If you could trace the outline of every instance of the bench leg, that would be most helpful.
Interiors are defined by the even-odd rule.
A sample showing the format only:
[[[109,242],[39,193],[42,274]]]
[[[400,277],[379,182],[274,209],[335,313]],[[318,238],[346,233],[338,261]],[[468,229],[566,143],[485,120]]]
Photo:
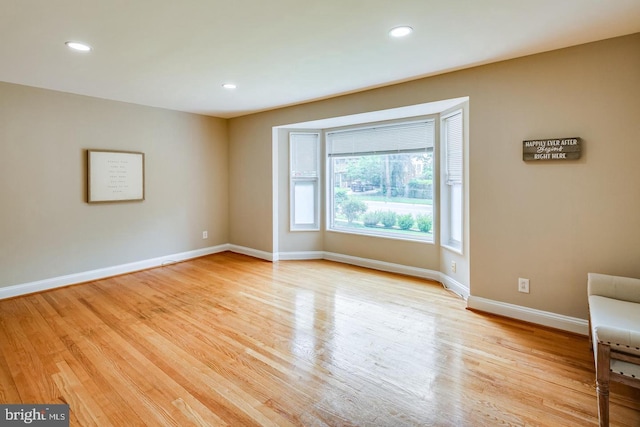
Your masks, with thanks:
[[[599,426],[602,427],[609,427],[609,390],[610,368],[610,346],[602,343],[597,343],[597,353],[595,354],[596,364],[596,386],[598,406]]]

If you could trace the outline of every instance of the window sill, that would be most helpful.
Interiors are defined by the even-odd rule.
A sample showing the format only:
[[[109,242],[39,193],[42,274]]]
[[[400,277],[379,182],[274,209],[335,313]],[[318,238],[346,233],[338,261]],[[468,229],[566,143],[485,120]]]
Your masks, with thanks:
[[[393,235],[383,231],[377,232],[373,229],[369,230],[365,229],[358,229],[358,231],[354,231],[347,228],[327,228],[327,232],[333,232],[343,234],[347,234],[359,236],[382,238],[383,239],[396,240],[420,243],[424,243],[433,245],[434,241],[433,234],[429,233],[424,233],[425,237],[405,235]]]
[[[446,244],[441,244],[441,247],[448,250],[448,251],[464,256],[463,249],[462,251],[461,245],[459,246],[450,245]]]

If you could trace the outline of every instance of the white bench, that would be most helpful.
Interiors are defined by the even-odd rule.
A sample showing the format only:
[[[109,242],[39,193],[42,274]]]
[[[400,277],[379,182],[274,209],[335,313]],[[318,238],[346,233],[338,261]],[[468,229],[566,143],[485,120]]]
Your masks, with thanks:
[[[601,427],[609,427],[609,382],[614,380],[640,389],[640,279],[622,277],[593,273],[588,273],[588,289],[590,333],[594,351],[599,421]]]

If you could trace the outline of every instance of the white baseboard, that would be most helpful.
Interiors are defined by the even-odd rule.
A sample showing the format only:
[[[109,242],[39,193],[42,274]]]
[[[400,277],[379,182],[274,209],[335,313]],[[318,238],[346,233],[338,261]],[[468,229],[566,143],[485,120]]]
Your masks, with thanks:
[[[566,316],[554,313],[511,304],[474,296],[469,296],[467,300],[467,307],[473,309],[516,319],[583,335],[588,335],[588,321],[583,319]]]
[[[273,262],[278,261],[278,254],[276,254],[269,252],[254,249],[242,246],[230,244],[227,245],[227,249],[232,252],[241,254]]]
[[[279,260],[311,260],[324,259],[324,251],[299,251],[297,252],[281,252],[277,255]]]
[[[57,288],[119,275],[156,267],[229,250],[228,244],[216,246],[170,255],[125,264],[98,269],[26,283],[0,288],[0,299],[4,299]]]
[[[444,286],[446,288],[458,295],[466,301],[470,295],[470,291],[469,287],[459,282],[443,273],[440,273],[440,281]]]
[[[440,281],[440,272],[426,269],[408,266],[352,256],[328,252],[324,252],[323,258],[327,260],[339,262],[373,269],[383,271],[408,275],[411,276],[424,278],[437,281]]]

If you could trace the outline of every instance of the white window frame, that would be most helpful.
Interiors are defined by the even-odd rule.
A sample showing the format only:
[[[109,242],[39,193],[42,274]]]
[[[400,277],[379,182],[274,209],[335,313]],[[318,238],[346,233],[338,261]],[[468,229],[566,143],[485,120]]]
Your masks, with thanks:
[[[350,234],[372,236],[390,239],[416,241],[428,244],[435,244],[437,239],[436,220],[438,202],[436,197],[435,186],[437,185],[438,161],[436,147],[438,143],[437,130],[437,122],[440,115],[431,115],[427,116],[407,118],[405,119],[381,122],[375,122],[359,124],[355,126],[344,128],[325,129],[323,132],[325,143],[327,145],[325,157],[326,165],[326,225],[326,231]],[[329,138],[327,134],[338,131],[358,129],[370,129],[378,127],[400,125],[416,123],[430,122],[433,127],[433,135],[432,146],[426,152],[430,151],[433,157],[434,167],[432,181],[433,179],[432,211],[431,215],[432,219],[432,226],[430,235],[424,237],[417,235],[411,237],[385,231],[374,231],[374,229],[352,229],[344,227],[336,227],[333,222],[335,209],[334,202],[334,190],[333,181],[334,173],[329,144]],[[373,150],[370,152],[363,151],[353,152],[354,156],[372,154],[392,154],[396,151],[381,151]]]
[[[289,179],[290,195],[289,199],[290,203],[290,231],[320,231],[320,134],[317,132],[290,132],[289,137]],[[313,156],[313,160],[308,162],[312,167],[308,170],[300,171],[296,169],[296,154],[301,150],[308,150],[305,154]],[[312,200],[313,204],[311,208],[300,203],[304,203],[299,200],[302,189],[310,186],[313,193],[312,198],[306,197],[306,201]],[[303,215],[298,215],[299,212],[306,211],[311,210],[312,220],[304,219],[298,219]],[[303,144],[312,143],[312,147],[304,147]]]
[[[441,171],[440,175],[441,191],[440,197],[441,219],[440,224],[441,246],[463,255],[465,229],[464,225],[465,211],[465,125],[464,109],[457,109],[441,115],[440,124]],[[454,173],[455,178],[451,179],[449,168],[451,146],[449,141],[448,128],[449,124],[453,118],[460,118],[459,162],[460,160],[459,170]],[[456,210],[453,204],[457,202],[459,203]]]

